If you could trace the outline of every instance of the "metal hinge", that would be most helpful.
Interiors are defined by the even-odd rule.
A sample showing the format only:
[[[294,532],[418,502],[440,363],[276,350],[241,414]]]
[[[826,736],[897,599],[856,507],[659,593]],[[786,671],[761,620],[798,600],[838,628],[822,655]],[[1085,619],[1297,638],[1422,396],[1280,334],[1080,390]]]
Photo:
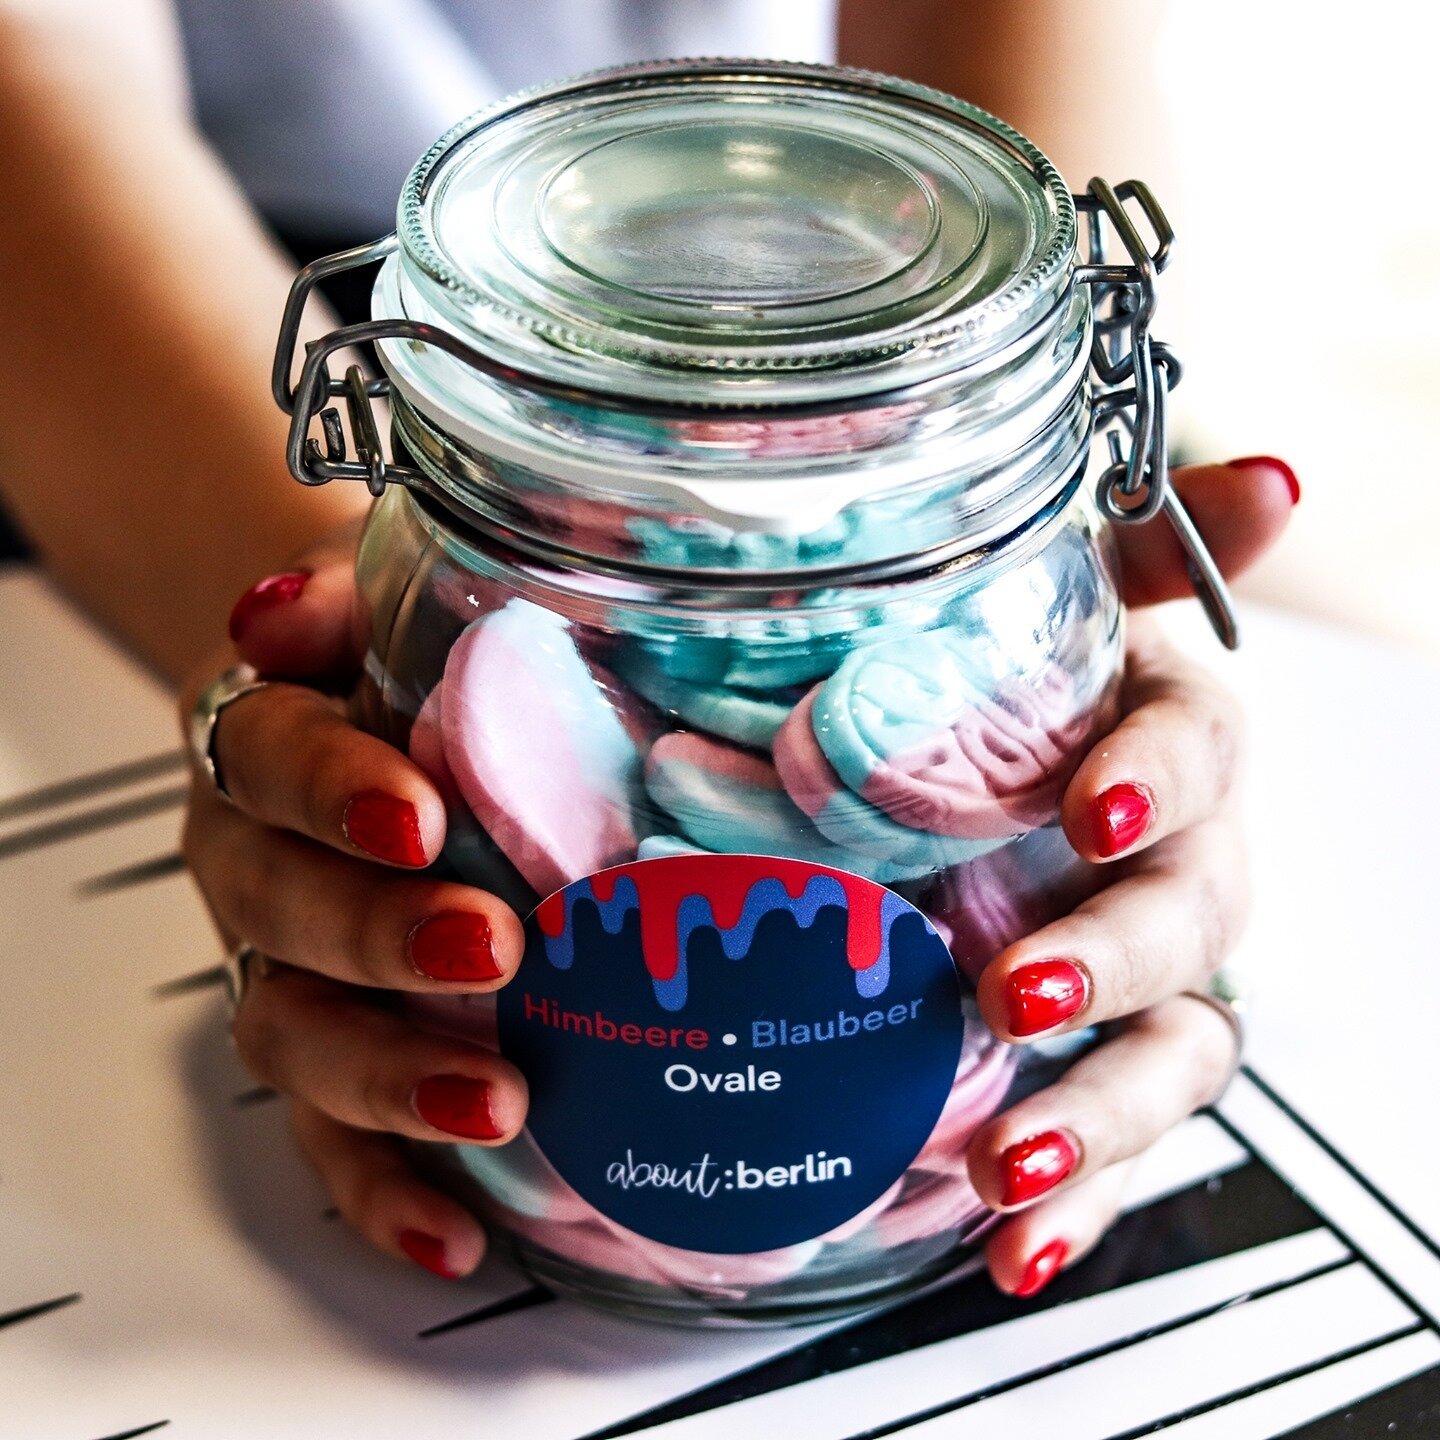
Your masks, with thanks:
[[[1077,281],[1092,286],[1094,318],[1091,365],[1097,384],[1095,411],[1097,429],[1107,427],[1111,461],[1097,481],[1097,501],[1103,513],[1116,524],[1142,524],[1163,513],[1181,545],[1194,590],[1218,637],[1227,648],[1236,649],[1240,637],[1233,603],[1220,571],[1171,482],[1168,459],[1167,399],[1182,373],[1174,353],[1151,335],[1156,299],[1156,277],[1168,264],[1175,234],[1149,187],[1133,179],[1114,187],[1097,177],[1074,202],[1086,222],[1089,261],[1076,268]],[[1108,218],[1131,263],[1115,264],[1105,261],[1105,222]],[[1125,205],[1133,200],[1154,232],[1155,249],[1148,248]]]

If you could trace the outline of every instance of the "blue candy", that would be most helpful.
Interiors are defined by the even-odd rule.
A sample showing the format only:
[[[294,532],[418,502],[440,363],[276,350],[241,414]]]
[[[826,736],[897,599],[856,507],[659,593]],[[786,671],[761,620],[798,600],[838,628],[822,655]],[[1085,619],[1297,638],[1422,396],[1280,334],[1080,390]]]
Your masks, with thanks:
[[[696,734],[677,733],[659,739],[652,750],[646,764],[646,782],[651,798],[669,814],[685,837],[707,850],[720,853],[786,856],[854,873],[884,884],[932,873],[944,863],[932,853],[918,853],[934,837],[916,835],[921,846],[904,857],[862,854],[828,841],[785,792],[772,765],[764,759]]]
[[[650,703],[693,726],[752,748],[767,749],[789,713],[797,696],[776,697],[773,693],[720,684],[705,685],[667,672],[649,651],[633,648],[619,656],[617,667],[625,680]]]

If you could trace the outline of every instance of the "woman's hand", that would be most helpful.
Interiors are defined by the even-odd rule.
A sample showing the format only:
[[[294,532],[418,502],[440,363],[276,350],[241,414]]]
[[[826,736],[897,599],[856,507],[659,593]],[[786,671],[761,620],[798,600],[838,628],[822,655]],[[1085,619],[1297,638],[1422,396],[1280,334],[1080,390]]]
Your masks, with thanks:
[[[237,605],[231,632],[238,654],[269,676],[305,682],[269,686],[228,706],[216,728],[215,755],[234,807],[198,778],[186,833],[186,854],[223,933],[281,961],[255,972],[235,1022],[235,1040],[249,1069],[291,1097],[294,1131],[348,1221],[381,1248],[453,1277],[471,1271],[485,1241],[474,1215],[416,1175],[393,1136],[503,1143],[523,1125],[526,1094],[520,1073],[493,1052],[425,1034],[364,992],[496,990],[520,963],[521,923],[495,898],[464,886],[403,873],[435,858],[444,837],[444,802],[409,759],[347,723],[342,707],[309,686],[353,684],[353,531],[337,536],[290,573],[261,582]],[[1113,864],[1115,881],[1071,915],[1003,951],[981,977],[980,1005],[995,1032],[1018,1043],[1113,1019],[1116,1033],[1054,1084],[993,1120],[969,1149],[971,1178],[983,1198],[1011,1214],[989,1240],[988,1263],[1002,1289],[1029,1295],[1093,1246],[1115,1215],[1129,1159],[1218,1091],[1234,1064],[1234,1034],[1210,1006],[1182,993],[1203,986],[1235,941],[1247,906],[1244,864],[1231,794],[1241,746],[1236,706],[1213,681],[1169,650],[1145,615],[1133,615],[1122,721],[1088,756],[1066,791],[1062,819],[1073,846],[1088,859]],[[1283,529],[1297,491],[1281,462],[1258,460],[1178,472],[1176,481],[1223,571],[1233,576],[1259,556]],[[1120,534],[1126,601],[1137,607],[1190,593],[1181,552],[1164,526],[1150,525]],[[193,680],[191,696],[234,656],[228,653]]]
[[[1154,619],[1135,607],[1131,614],[1119,725],[1093,747],[1066,790],[1061,811],[1065,833],[1080,856],[1111,867],[1114,879],[1073,913],[1010,946],[988,965],[977,988],[982,1014],[999,1036],[1022,1044],[1104,1022],[1115,1022],[1109,1037],[1053,1084],[999,1115],[973,1139],[967,1154],[971,1179],[983,1199],[1011,1215],[987,1243],[988,1265],[1001,1289],[1029,1296],[1094,1246],[1116,1215],[1130,1163],[1167,1130],[1218,1095],[1236,1065],[1236,1034],[1215,1007],[1184,992],[1203,991],[1238,939],[1249,909],[1246,858],[1235,793],[1243,746],[1238,704],[1206,672],[1184,660],[1163,638]],[[1280,461],[1259,458],[1176,472],[1178,488],[1223,572],[1237,575],[1275,542],[1300,494],[1293,473]],[[1159,524],[1120,530],[1123,590],[1128,605],[1141,607],[1190,593],[1182,552],[1167,528]]]
[[[373,991],[459,994],[495,990],[516,970],[523,950],[522,923],[501,901],[470,887],[412,873],[438,856],[445,832],[445,804],[426,775],[400,752],[349,724],[342,705],[307,685],[277,683],[233,701],[216,724],[212,752],[233,805],[225,803],[205,776],[195,777],[184,839],[185,854],[222,934],[277,960],[255,968],[234,1022],[235,1042],[249,1071],[290,1098],[296,1135],[348,1221],[379,1247],[450,1276],[472,1271],[483,1253],[483,1234],[468,1210],[414,1176],[394,1136],[497,1144],[514,1137],[524,1121],[528,1093],[518,1070],[493,1052],[421,1031],[397,1013],[373,1003]],[[239,653],[273,677],[292,675],[353,685],[350,648],[355,533],[352,529],[305,558],[304,566],[251,589],[236,608],[230,627]],[[235,659],[230,652],[191,681],[182,714],[208,679]]]

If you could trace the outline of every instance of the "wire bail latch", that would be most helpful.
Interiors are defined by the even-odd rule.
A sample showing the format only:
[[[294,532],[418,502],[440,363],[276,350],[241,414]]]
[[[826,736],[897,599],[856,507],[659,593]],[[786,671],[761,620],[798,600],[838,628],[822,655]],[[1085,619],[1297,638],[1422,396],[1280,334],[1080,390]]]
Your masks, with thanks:
[[[1175,234],[1149,187],[1134,179],[1115,186],[1097,177],[1073,202],[1086,224],[1088,261],[1075,267],[1075,282],[1091,286],[1094,318],[1090,369],[1095,379],[1094,416],[1097,429],[1108,427],[1110,462],[1097,482],[1099,509],[1115,524],[1142,524],[1163,513],[1181,545],[1194,589],[1218,637],[1228,649],[1238,645],[1238,626],[1231,597],[1212,556],[1171,483],[1168,463],[1167,398],[1182,374],[1177,357],[1150,333],[1156,300],[1156,278],[1168,263]],[[339,379],[330,372],[329,359],[342,349],[396,339],[435,348],[499,382],[563,401],[664,417],[691,415],[693,406],[632,396],[600,394],[506,364],[437,325],[406,319],[378,319],[338,328],[320,340],[307,343],[299,378],[290,384],[305,308],[316,285],[336,274],[385,261],[398,250],[399,240],[393,233],[373,242],[314,261],[297,275],[287,299],[272,372],[272,391],[277,404],[291,416],[286,458],[294,478],[313,487],[337,479],[359,480],[378,498],[390,481],[425,490],[429,484],[422,470],[386,461],[372,402],[392,393],[389,377],[368,378],[353,364]],[[785,413],[799,418],[852,408],[854,401],[832,400],[783,406]],[[891,404],[934,387],[934,380],[867,397],[870,403]],[[1122,243],[1130,263],[1112,263],[1105,258],[1106,220]],[[1133,200],[1154,233],[1155,249],[1148,248],[1126,205]],[[357,455],[351,460],[336,400],[345,402]],[[318,417],[324,445],[308,433]]]
[[[1089,262],[1076,267],[1076,281],[1091,285],[1094,313],[1091,366],[1098,385],[1094,404],[1097,429],[1107,426],[1110,461],[1097,483],[1097,501],[1102,512],[1116,524],[1142,524],[1163,513],[1180,542],[1194,590],[1219,639],[1230,650],[1239,644],[1238,621],[1225,581],[1171,482],[1168,459],[1167,396],[1181,378],[1181,365],[1172,351],[1150,333],[1156,301],[1156,277],[1168,264],[1175,233],[1149,187],[1134,179],[1116,186],[1096,177],[1074,203],[1086,222]],[[1105,222],[1108,218],[1131,263],[1111,264],[1105,258]],[[1154,233],[1155,249],[1150,250],[1125,205],[1134,200]]]

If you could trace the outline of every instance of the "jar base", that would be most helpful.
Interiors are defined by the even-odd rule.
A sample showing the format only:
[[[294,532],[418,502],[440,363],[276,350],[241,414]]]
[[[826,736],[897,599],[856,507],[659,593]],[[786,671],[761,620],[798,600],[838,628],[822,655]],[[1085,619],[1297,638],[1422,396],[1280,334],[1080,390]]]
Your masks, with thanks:
[[[861,1283],[839,1280],[829,1290],[818,1284],[806,1295],[796,1296],[791,1285],[776,1286],[773,1300],[765,1297],[766,1287],[753,1287],[744,1298],[729,1303],[712,1295],[657,1286],[605,1274],[576,1265],[553,1252],[529,1244],[513,1235],[495,1234],[494,1240],[520,1269],[541,1286],[589,1308],[643,1322],[682,1328],[715,1329],[790,1328],[838,1320],[888,1305],[949,1278],[979,1253],[979,1239],[987,1225],[956,1240],[928,1262],[911,1269],[896,1265],[898,1273],[885,1281]]]

